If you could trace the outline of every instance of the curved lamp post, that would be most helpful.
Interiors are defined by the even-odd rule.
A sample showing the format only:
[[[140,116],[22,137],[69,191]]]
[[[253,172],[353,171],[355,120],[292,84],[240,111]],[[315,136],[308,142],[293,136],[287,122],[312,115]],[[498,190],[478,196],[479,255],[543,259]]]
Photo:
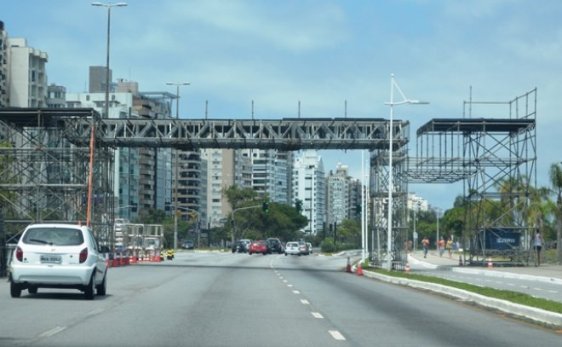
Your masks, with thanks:
[[[390,101],[384,104],[390,106],[389,138],[389,166],[388,195],[387,240],[387,255],[386,270],[392,270],[392,223],[393,225],[392,216],[393,170],[392,156],[393,158],[393,139],[394,135],[393,124],[393,111],[395,106],[406,104],[429,104],[429,102],[412,99],[408,99],[402,91],[396,81],[395,82],[394,74],[391,74],[390,91]],[[394,101],[394,90],[396,89],[402,99],[398,101]]]

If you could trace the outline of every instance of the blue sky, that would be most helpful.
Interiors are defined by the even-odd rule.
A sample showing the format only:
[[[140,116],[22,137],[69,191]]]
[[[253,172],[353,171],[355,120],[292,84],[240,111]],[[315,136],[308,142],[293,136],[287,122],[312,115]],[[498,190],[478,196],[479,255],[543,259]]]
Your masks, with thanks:
[[[390,74],[394,73],[401,88],[409,98],[428,100],[430,105],[395,107],[395,118],[410,120],[412,137],[417,128],[434,117],[462,117],[464,99],[468,100],[471,85],[473,100],[508,101],[536,87],[538,91],[537,129],[538,141],[537,177],[539,185],[548,186],[548,167],[561,159],[560,112],[562,108],[562,1],[554,0],[397,0],[389,1],[347,0],[288,0],[284,1],[232,0],[128,0],[128,7],[114,8],[111,13],[111,66],[114,78],[138,81],[142,91],[168,91],[174,93],[176,88],[164,85],[169,81],[186,81],[192,84],[181,89],[180,118],[204,118],[207,100],[209,118],[250,118],[253,99],[255,118],[297,117],[299,100],[302,117],[342,117],[347,103],[347,116],[355,117],[389,118],[389,108],[383,104],[390,99]],[[49,82],[66,86],[68,92],[81,92],[87,89],[88,65],[105,65],[107,10],[89,5],[91,1],[73,0],[1,0],[0,16],[10,37],[25,37],[31,46],[49,54],[47,69]],[[426,185],[410,185],[410,190],[427,199],[431,205],[448,209],[456,196],[462,194],[462,185]],[[361,169],[360,152],[322,151],[326,169],[335,169],[338,162],[348,165],[353,176],[358,177]],[[503,116],[494,109],[481,108],[482,116]]]

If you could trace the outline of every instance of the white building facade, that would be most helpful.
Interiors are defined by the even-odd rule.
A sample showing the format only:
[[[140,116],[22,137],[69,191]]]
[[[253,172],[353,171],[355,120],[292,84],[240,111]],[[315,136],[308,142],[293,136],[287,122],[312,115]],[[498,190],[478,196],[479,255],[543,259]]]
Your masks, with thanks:
[[[8,38],[8,78],[9,106],[18,107],[47,107],[47,81],[46,66],[48,59],[47,53],[41,51],[28,46],[25,38]]]
[[[316,234],[323,230],[323,225],[325,220],[326,200],[325,176],[323,162],[321,157],[315,150],[308,150],[300,153],[295,159],[293,163],[292,184],[292,201],[300,200],[302,203],[302,214],[308,218],[309,224],[302,230],[307,233]]]

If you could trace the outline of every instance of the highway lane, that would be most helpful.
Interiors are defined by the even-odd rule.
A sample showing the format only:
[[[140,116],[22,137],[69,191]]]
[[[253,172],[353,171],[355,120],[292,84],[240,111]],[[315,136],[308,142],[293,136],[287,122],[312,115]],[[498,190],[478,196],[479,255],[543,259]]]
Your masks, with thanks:
[[[427,293],[384,283],[340,271],[345,265],[345,257],[262,255],[180,252],[175,260],[155,265],[131,266],[111,269],[107,297],[85,302],[78,291],[41,290],[34,296],[25,294],[19,299],[10,299],[8,283],[0,283],[0,304],[4,318],[0,328],[0,346],[377,346],[430,345],[435,346],[510,345],[532,345],[539,341],[545,346],[558,346],[562,337],[555,332],[461,303]]]

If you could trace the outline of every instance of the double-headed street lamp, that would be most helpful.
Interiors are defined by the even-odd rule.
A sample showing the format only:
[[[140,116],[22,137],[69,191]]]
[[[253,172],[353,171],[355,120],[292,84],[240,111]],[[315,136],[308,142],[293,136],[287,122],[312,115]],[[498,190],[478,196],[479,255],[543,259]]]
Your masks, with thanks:
[[[178,223],[178,189],[178,167],[179,165],[178,152],[176,149],[175,162],[175,172],[174,177],[175,175],[174,192],[174,249],[178,248],[177,247]],[[166,82],[166,85],[176,86],[176,119],[179,119],[179,90],[180,86],[186,86],[191,84],[188,82]]]
[[[387,240],[387,259],[386,266],[387,270],[392,270],[392,223],[393,225],[392,216],[392,208],[393,186],[393,165],[392,161],[393,155],[393,139],[394,135],[393,122],[393,112],[394,106],[405,104],[428,104],[428,102],[410,99],[406,97],[395,80],[394,74],[391,74],[390,91],[390,101],[384,104],[390,106],[389,138],[389,164],[388,195]],[[399,102],[394,100],[394,90],[396,89],[402,98]]]
[[[105,106],[104,108],[105,118],[109,118],[109,82],[110,84],[109,77],[110,55],[110,33],[111,11],[111,7],[124,7],[128,4],[124,2],[113,3],[109,3],[93,2],[91,4],[92,6],[103,7],[107,8],[107,34],[106,45],[107,43],[106,50],[106,74],[105,97]]]

